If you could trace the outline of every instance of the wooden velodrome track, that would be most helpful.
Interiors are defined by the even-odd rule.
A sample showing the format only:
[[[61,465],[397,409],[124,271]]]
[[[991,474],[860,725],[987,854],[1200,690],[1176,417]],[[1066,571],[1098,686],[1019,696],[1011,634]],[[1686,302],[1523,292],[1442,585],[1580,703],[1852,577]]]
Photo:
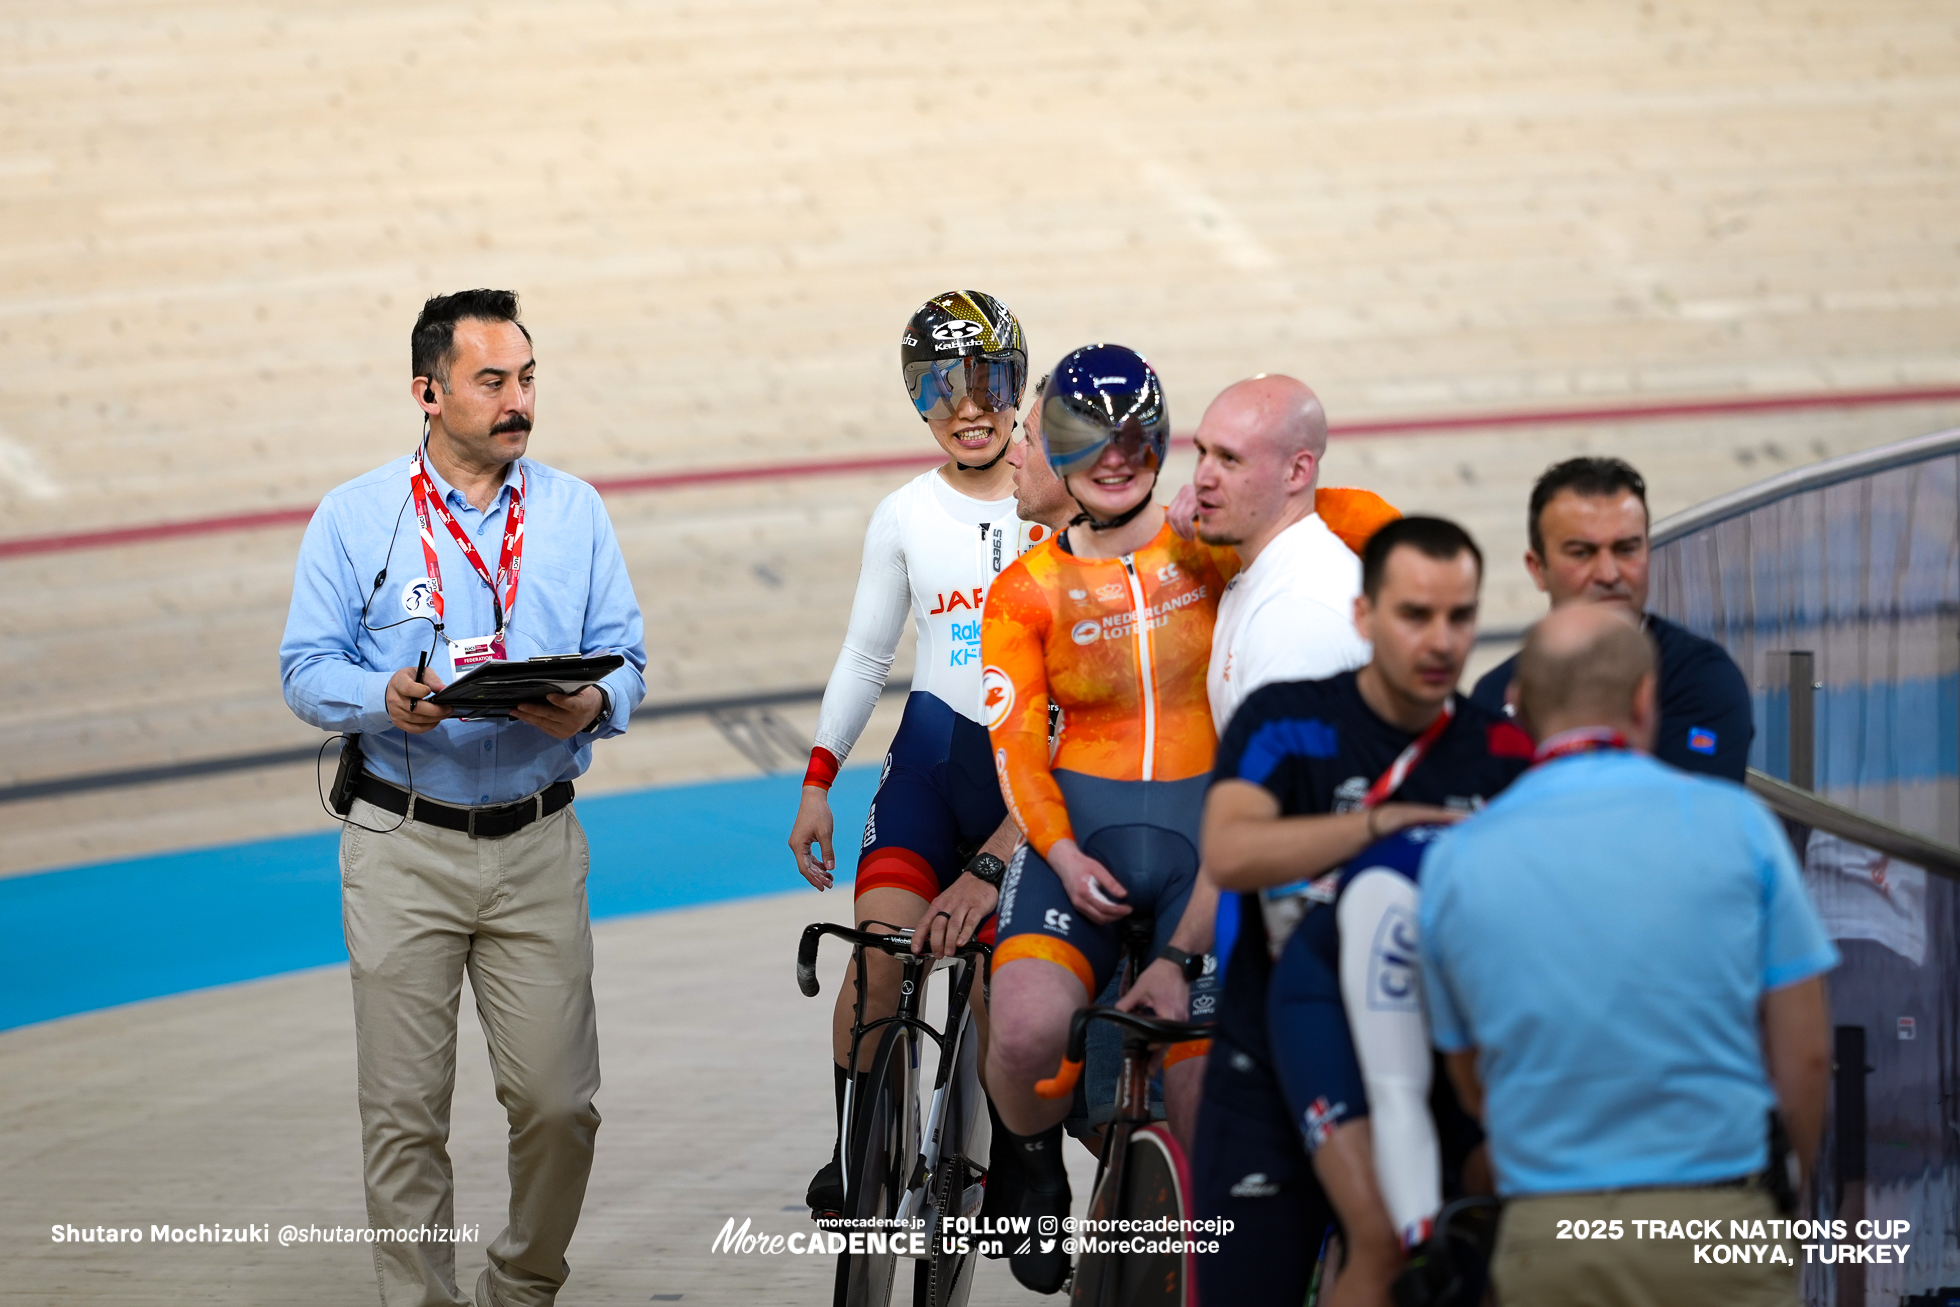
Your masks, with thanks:
[[[853,0],[828,5],[79,3],[11,13],[0,49],[0,787],[308,744],[280,699],[275,660],[299,529],[290,525],[26,553],[6,541],[299,507],[412,442],[405,335],[423,295],[477,284],[519,288],[541,360],[536,456],[596,481],[710,466],[804,465],[918,450],[923,436],[901,400],[893,343],[912,305],[949,285],[993,290],[1024,318],[1039,365],[1091,338],[1135,344],[1160,366],[1183,431],[1222,384],[1255,371],[1292,371],[1319,388],[1336,423],[1793,395],[1811,406],[1644,421],[1586,419],[1337,438],[1327,476],[1466,521],[1492,553],[1486,624],[1514,630],[1540,608],[1519,564],[1525,488],[1548,461],[1581,450],[1621,453],[1645,469],[1660,514],[1813,459],[1954,423],[1960,400],[1835,405],[1850,392],[1960,392],[1960,264],[1950,219],[1960,195],[1960,24],[1938,3],[1730,4],[1024,5],[998,18]],[[50,1223],[362,1222],[345,972],[327,970],[89,1015],[0,1035],[0,1302],[367,1302],[373,1281],[356,1249],[51,1246]],[[708,1257],[725,1215],[785,1231],[829,1125],[821,1019],[784,981],[791,927],[842,902],[794,896],[600,926],[608,1121],[565,1302],[824,1300],[827,1268]],[[650,702],[729,696],[821,683],[835,657],[869,509],[908,472],[808,478],[791,474],[608,499],[648,620]],[[0,874],[324,827],[305,765],[88,791],[0,805]],[[653,722],[600,751],[587,792],[755,772],[755,764],[706,718]],[[465,1058],[455,1121],[460,1217],[496,1230],[502,1132],[480,1058]],[[986,1267],[975,1301],[1019,1298],[1003,1267]],[[896,722],[890,699],[859,752],[873,759]],[[807,739],[814,708],[776,710]]]

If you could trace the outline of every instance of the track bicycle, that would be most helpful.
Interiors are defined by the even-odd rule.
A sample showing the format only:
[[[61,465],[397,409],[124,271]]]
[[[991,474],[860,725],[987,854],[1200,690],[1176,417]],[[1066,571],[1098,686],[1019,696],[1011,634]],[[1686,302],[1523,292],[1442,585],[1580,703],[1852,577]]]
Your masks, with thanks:
[[[866,921],[860,930],[821,921],[805,928],[797,952],[797,979],[804,996],[814,997],[821,991],[814,964],[825,935],[852,943],[857,988],[844,1125],[845,1231],[866,1234],[867,1251],[839,1255],[834,1294],[834,1307],[888,1307],[902,1257],[915,1257],[912,1294],[913,1307],[961,1307],[970,1292],[978,1255],[940,1237],[947,1220],[976,1213],[985,1194],[982,1185],[990,1143],[990,1125],[979,1077],[979,1048],[969,998],[992,948],[975,940],[944,957],[911,953],[912,929],[870,930],[888,924]],[[866,949],[877,949],[899,960],[902,968],[898,1009],[893,1016],[865,1021]],[[945,1023],[938,1030],[919,1017],[928,978],[939,970],[950,970]],[[920,1049],[928,1038],[938,1048],[938,1062],[930,1104],[923,1122],[919,1114]],[[863,1044],[873,1035],[876,1047],[866,1056]]]
[[[1094,1005],[1074,1013],[1064,1061],[1056,1076],[1036,1084],[1042,1097],[1059,1098],[1072,1094],[1083,1069],[1089,1025],[1100,1020],[1123,1030],[1123,1057],[1117,1081],[1114,1116],[1105,1128],[1088,1216],[1093,1221],[1138,1222],[1164,1220],[1171,1228],[1154,1231],[1116,1227],[1108,1234],[1116,1242],[1137,1238],[1154,1243],[1187,1242],[1181,1224],[1187,1217],[1192,1178],[1184,1151],[1165,1124],[1154,1121],[1149,1099],[1150,1062],[1155,1051],[1175,1043],[1207,1038],[1211,1027]],[[1195,1307],[1197,1296],[1191,1252],[1105,1251],[1094,1243],[1076,1259],[1069,1300],[1080,1307]],[[1153,922],[1133,917],[1125,920],[1122,992],[1127,992],[1146,964],[1153,936]]]

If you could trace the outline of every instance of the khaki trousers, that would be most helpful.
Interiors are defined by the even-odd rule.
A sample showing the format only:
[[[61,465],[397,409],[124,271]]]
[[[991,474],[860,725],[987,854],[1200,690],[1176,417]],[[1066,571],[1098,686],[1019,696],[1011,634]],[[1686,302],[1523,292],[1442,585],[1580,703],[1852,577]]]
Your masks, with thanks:
[[[1797,1248],[1788,1240],[1730,1238],[1730,1220],[1767,1222],[1780,1216],[1766,1192],[1754,1187],[1629,1190],[1512,1199],[1505,1204],[1491,1274],[1499,1307],[1786,1307],[1798,1307]],[[1787,1263],[1696,1263],[1695,1245],[1738,1244],[1780,1246]],[[1697,1240],[1637,1238],[1629,1223],[1634,1220],[1688,1221],[1697,1219],[1719,1221],[1719,1236]],[[1622,1238],[1559,1239],[1559,1221],[1621,1221]]]
[[[499,1097],[509,1117],[509,1224],[488,1245],[489,1264],[476,1285],[477,1307],[546,1307],[570,1274],[564,1255],[582,1206],[600,1117],[592,1102],[599,1080],[586,883],[590,852],[570,806],[502,839],[478,839],[418,822],[381,835],[401,818],[363,801],[355,804],[341,842],[344,929],[351,962],[367,1214],[373,1230],[453,1226],[453,1173],[447,1147],[456,1063],[457,1013],[462,975],[468,971]],[[383,1307],[462,1307],[470,1302],[456,1288],[454,1243],[375,1241],[374,1259]]]

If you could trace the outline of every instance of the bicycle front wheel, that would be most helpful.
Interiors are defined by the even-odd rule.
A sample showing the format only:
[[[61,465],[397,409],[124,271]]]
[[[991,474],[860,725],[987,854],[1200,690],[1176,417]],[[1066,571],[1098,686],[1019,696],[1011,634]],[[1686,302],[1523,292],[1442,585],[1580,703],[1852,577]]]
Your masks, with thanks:
[[[974,1176],[963,1156],[953,1155],[942,1159],[934,1187],[934,1206],[939,1215],[938,1228],[934,1233],[932,1256],[919,1264],[915,1285],[914,1307],[962,1307],[971,1291],[976,1259],[970,1247],[964,1253],[947,1249],[949,1219],[961,1215],[964,1193]]]
[[[1082,1307],[1186,1307],[1195,1301],[1195,1278],[1189,1252],[1149,1251],[1099,1251],[1079,1253],[1071,1302]],[[1092,1218],[1115,1218],[1118,1222],[1155,1221],[1181,1222],[1188,1216],[1189,1171],[1181,1149],[1165,1127],[1153,1125],[1136,1129],[1128,1138],[1121,1173],[1122,1194],[1110,1193],[1108,1181],[1097,1192],[1089,1210]],[[1162,1244],[1188,1242],[1190,1238],[1177,1227],[1143,1232],[1119,1226],[1111,1230],[1086,1233],[1084,1239]]]
[[[846,1159],[846,1214],[852,1221],[846,1232],[864,1232],[867,1244],[883,1250],[860,1254],[840,1253],[834,1299],[836,1307],[889,1307],[897,1257],[884,1242],[890,1238],[911,1160],[909,1114],[906,1101],[915,1035],[899,1025],[885,1029],[871,1064],[873,1073],[865,1086],[866,1102],[854,1107],[850,1147]]]

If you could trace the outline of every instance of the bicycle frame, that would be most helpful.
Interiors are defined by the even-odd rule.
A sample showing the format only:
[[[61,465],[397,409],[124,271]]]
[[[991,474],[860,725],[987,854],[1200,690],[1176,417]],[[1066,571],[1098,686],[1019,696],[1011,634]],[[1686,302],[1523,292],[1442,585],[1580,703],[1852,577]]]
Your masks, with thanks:
[[[927,1119],[909,1147],[916,1148],[894,1219],[924,1221],[926,1256],[931,1258],[942,1219],[962,1212],[940,1212],[933,1204],[933,1181],[952,1158],[949,1144],[979,1170],[977,1138],[986,1120],[973,1043],[974,1019],[968,1003],[980,962],[992,949],[976,941],[945,957],[911,953],[911,930],[871,931],[869,927],[888,923],[864,922],[858,931],[826,922],[807,926],[799,945],[798,984],[808,997],[820,992],[814,964],[822,937],[829,934],[852,944],[857,993],[854,1005],[850,1057],[851,1073],[845,1103],[845,1139],[855,1139],[859,1130],[857,1092],[865,1039],[893,1026],[913,1037],[931,1039],[939,1054]],[[901,962],[899,1005],[892,1016],[866,1021],[867,965],[864,951],[873,947]],[[952,969],[943,1028],[936,1029],[919,1015],[926,985],[932,973]],[[918,1099],[918,1055],[915,1041],[904,1063],[902,1095],[915,1113]],[[860,1178],[853,1167],[846,1167],[847,1204],[856,1197],[854,1189]],[[958,1096],[964,1121],[953,1122],[956,1076],[967,1092]]]
[[[1072,1093],[1085,1059],[1088,1026],[1095,1020],[1107,1021],[1124,1029],[1122,1068],[1117,1081],[1114,1111],[1103,1140],[1092,1197],[1108,1191],[1120,1203],[1126,1178],[1126,1164],[1134,1131],[1152,1124],[1149,1097],[1149,1064],[1153,1048],[1210,1036],[1210,1027],[1186,1022],[1172,1022],[1103,1005],[1080,1008],[1073,1016],[1064,1060],[1055,1077],[1037,1083],[1038,1094],[1055,1099]],[[1151,933],[1139,922],[1126,931],[1121,991],[1126,993],[1141,972]],[[1114,1299],[1119,1277],[1104,1270],[1097,1283],[1098,1307],[1107,1307]]]

